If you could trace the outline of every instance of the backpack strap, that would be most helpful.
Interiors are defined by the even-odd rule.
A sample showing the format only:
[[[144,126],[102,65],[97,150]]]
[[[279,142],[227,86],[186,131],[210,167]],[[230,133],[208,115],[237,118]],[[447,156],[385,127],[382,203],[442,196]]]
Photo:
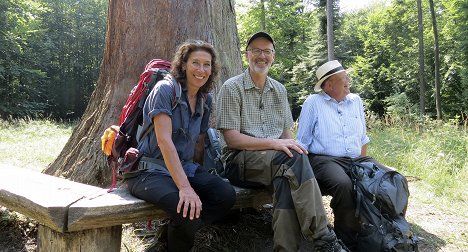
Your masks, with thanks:
[[[174,110],[180,102],[181,92],[182,94],[182,88],[179,82],[178,82],[169,74],[168,74],[163,78],[166,80],[170,82],[173,89],[172,106],[171,110]],[[154,128],[154,126],[152,122],[150,125],[138,139],[137,138],[138,142],[151,132]],[[152,78],[150,82],[154,80]]]
[[[168,75],[165,76],[165,79],[171,83],[173,88],[173,94],[172,105],[172,109],[173,111],[180,102],[182,92],[182,88],[179,82],[176,81],[172,76],[168,74]]]

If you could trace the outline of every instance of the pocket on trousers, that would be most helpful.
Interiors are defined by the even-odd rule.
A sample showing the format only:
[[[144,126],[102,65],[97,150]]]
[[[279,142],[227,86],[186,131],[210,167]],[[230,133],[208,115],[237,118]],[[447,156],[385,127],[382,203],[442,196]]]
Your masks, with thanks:
[[[225,175],[233,185],[248,188],[256,188],[263,187],[263,184],[251,178],[252,173],[252,169],[249,169],[246,163],[246,151],[239,151],[232,159],[226,162]],[[254,174],[258,173],[258,171],[253,171]]]

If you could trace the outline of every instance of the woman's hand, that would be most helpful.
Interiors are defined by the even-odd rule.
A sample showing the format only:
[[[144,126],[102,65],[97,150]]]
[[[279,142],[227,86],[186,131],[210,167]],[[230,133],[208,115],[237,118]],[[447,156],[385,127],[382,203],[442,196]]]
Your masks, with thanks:
[[[200,199],[192,187],[188,186],[186,187],[182,187],[179,191],[179,197],[180,199],[177,208],[177,213],[180,213],[183,207],[183,218],[187,217],[187,214],[190,207],[189,219],[192,220],[195,218],[199,218],[200,217],[200,213],[202,209],[202,203]]]

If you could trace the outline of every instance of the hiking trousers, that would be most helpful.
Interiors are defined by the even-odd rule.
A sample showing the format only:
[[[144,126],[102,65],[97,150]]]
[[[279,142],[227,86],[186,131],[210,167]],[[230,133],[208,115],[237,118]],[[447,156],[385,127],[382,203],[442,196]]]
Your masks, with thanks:
[[[171,220],[168,227],[168,251],[179,251],[183,252],[188,251],[192,248],[196,231],[200,229],[203,224],[209,224],[222,218],[231,208],[234,205],[236,196],[235,191],[231,185],[217,176],[209,173],[199,168],[196,172],[194,177],[188,177],[190,184],[201,200],[203,205],[200,218],[189,219],[188,214],[185,219],[181,213],[177,213],[177,207],[179,200],[179,191],[172,178],[166,175],[162,175],[154,172],[145,171],[141,171],[138,176],[127,180],[128,188],[132,195],[151,203],[162,209],[169,215]]]
[[[308,160],[307,155],[298,153],[293,151],[294,157],[291,158],[282,151],[269,150],[255,151],[244,151],[239,152],[226,162],[226,174],[233,184],[241,186],[246,185],[242,182],[261,184],[273,189],[273,217],[272,224],[274,233],[273,242],[274,240],[273,251],[299,251],[302,236],[310,240],[314,240],[330,232],[327,226],[328,222],[322,201],[322,197]]]

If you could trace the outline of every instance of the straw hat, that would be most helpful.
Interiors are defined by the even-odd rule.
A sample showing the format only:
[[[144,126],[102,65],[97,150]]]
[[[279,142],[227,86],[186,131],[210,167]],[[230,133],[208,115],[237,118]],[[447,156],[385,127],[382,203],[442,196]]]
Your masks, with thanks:
[[[316,70],[316,74],[318,81],[315,85],[314,87],[314,91],[319,93],[322,89],[321,90],[321,85],[325,80],[331,76],[344,71],[348,72],[348,70],[344,69],[342,65],[336,60],[334,60],[325,63]]]

